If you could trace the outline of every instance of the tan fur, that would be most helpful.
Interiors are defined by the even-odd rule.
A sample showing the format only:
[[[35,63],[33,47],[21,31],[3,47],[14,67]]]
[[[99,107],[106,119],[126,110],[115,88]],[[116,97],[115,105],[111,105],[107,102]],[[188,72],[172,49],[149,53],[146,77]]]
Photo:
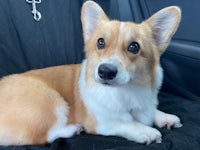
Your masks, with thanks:
[[[21,144],[33,144],[31,143],[40,144],[46,142],[46,138],[48,129],[52,126],[56,119],[53,113],[54,105],[63,105],[63,101],[60,97],[57,92],[54,91],[42,82],[38,80],[31,77],[25,77],[17,75],[5,78],[1,82],[0,89],[1,101],[0,112],[1,112],[0,119],[0,126],[1,142],[7,143],[7,144],[11,143],[16,145]],[[37,97],[35,96],[37,93]]]

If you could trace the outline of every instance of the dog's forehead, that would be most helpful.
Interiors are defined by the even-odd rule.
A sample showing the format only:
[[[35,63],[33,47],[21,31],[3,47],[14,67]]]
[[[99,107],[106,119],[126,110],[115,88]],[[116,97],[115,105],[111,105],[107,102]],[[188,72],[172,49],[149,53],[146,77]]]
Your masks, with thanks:
[[[136,37],[138,33],[138,29],[139,29],[137,24],[130,22],[111,21],[108,22],[104,24],[103,25],[102,31],[103,35],[104,38],[108,38],[112,37],[115,38],[119,37],[122,38],[127,41],[133,40],[135,37],[136,39]]]
[[[136,37],[137,39],[138,31],[138,27],[137,29],[136,24],[129,22],[120,22],[119,33],[120,37],[122,37],[125,41],[129,42],[127,41],[131,41],[135,39]]]

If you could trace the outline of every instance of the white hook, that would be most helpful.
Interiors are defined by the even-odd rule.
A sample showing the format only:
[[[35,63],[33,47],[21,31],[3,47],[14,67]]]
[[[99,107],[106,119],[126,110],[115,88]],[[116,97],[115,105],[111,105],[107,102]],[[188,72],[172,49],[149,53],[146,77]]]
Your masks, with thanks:
[[[32,4],[32,13],[34,17],[34,18],[36,21],[40,21],[42,17],[40,12],[37,10],[36,5],[37,4],[41,3],[41,0],[36,1],[38,0],[26,0],[26,2]]]

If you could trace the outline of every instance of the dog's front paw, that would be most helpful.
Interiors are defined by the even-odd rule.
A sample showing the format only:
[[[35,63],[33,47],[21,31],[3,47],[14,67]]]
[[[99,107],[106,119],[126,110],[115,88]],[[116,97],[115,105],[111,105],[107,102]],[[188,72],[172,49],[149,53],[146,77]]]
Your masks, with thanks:
[[[175,115],[169,114],[159,111],[158,111],[155,118],[155,123],[157,126],[161,128],[166,126],[169,130],[170,129],[172,128],[170,127],[179,128],[183,126],[181,123],[179,118]]]
[[[134,132],[138,133],[135,135],[137,135],[134,140],[136,142],[143,144],[147,144],[147,145],[153,142],[160,143],[162,142],[162,136],[160,132],[156,129],[151,127],[146,126],[141,128],[140,128],[136,131]]]

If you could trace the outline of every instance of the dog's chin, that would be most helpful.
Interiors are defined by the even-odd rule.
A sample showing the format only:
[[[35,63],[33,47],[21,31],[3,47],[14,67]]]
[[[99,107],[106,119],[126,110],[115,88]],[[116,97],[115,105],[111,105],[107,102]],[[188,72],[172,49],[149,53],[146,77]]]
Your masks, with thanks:
[[[98,79],[96,80],[95,81],[95,82],[104,86],[108,86],[113,87],[125,85],[128,83],[124,83],[118,82],[115,80],[106,80]]]
[[[113,82],[104,81],[102,81],[100,82],[99,83],[106,86],[117,86],[117,84]]]

